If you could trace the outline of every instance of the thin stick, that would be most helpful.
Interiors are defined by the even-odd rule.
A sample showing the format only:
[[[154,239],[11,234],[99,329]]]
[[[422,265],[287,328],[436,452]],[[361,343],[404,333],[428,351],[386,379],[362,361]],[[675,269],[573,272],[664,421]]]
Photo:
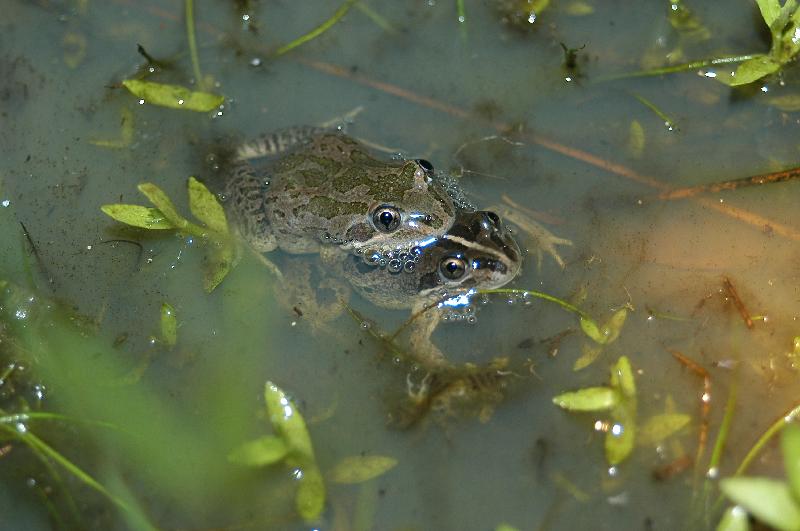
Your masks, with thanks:
[[[715,183],[682,188],[677,189],[667,192],[661,193],[658,198],[664,200],[682,199],[704,193],[714,193],[727,190],[734,190],[740,188],[759,185],[783,182],[800,178],[800,168],[793,168],[786,170],[747,177]]]
[[[277,49],[273,55],[280,56],[309,41],[312,40],[325,32],[338,22],[350,9],[358,0],[346,0],[330,18],[314,29],[306,34]]]
[[[723,277],[723,284],[731,297],[733,302],[740,314],[749,330],[753,328],[753,322],[744,304],[733,285],[728,277]]]
[[[701,422],[698,437],[698,447],[695,460],[695,464],[699,465],[704,454],[708,436],[708,432],[711,397],[711,380],[710,375],[706,369],[693,360],[678,351],[669,349],[669,353],[679,362],[696,375],[702,378],[703,382],[703,393],[701,396]]]

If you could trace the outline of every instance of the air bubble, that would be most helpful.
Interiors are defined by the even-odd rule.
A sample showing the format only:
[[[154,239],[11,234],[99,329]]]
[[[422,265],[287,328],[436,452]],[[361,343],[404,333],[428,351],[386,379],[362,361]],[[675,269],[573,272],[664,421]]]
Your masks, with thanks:
[[[416,265],[414,261],[406,261],[403,268],[407,273],[412,273],[416,270]]]
[[[368,321],[363,321],[360,323],[360,327],[365,330],[366,330],[370,329],[371,325],[372,324]]]
[[[474,315],[469,315],[466,319],[467,323],[470,324],[475,324],[477,321],[477,317]]]
[[[387,270],[391,273],[398,273],[403,270],[403,263],[398,259],[393,259],[388,262]]]

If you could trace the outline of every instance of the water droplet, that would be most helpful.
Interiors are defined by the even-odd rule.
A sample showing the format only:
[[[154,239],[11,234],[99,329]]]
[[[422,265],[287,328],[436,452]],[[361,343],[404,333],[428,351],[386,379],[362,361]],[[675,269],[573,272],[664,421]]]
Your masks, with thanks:
[[[403,270],[403,263],[398,259],[393,259],[388,262],[387,269],[390,273],[398,273]]]

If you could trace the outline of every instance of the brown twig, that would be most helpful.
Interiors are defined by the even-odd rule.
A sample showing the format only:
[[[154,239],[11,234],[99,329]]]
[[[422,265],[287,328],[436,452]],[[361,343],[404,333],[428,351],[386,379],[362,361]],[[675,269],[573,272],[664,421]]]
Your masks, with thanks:
[[[753,329],[753,322],[744,304],[733,285],[728,277],[723,277],[723,284],[731,297],[733,302],[740,314],[746,325],[749,329]]]
[[[675,350],[668,349],[671,355],[680,363],[696,375],[703,379],[703,393],[701,396],[701,422],[698,437],[698,448],[695,462],[700,463],[705,450],[708,437],[710,406],[711,408],[711,380],[709,372],[703,367],[680,352]]]
[[[800,178],[800,168],[793,168],[791,169],[715,183],[682,188],[660,193],[658,199],[667,200],[681,199],[695,196],[704,193],[712,193],[752,186],[783,182]]]

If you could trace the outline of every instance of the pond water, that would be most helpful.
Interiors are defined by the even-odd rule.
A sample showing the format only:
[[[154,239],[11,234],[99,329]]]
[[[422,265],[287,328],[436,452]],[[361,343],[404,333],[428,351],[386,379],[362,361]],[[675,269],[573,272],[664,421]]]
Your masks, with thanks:
[[[222,108],[206,114],[142,104],[119,84],[148,68],[136,45],[164,64],[148,79],[195,88],[182,1],[4,1],[0,27],[0,189],[3,252],[0,277],[32,291],[34,301],[3,302],[22,327],[4,325],[0,351],[7,370],[0,381],[3,412],[58,412],[70,418],[20,423],[101,483],[107,497],[50,458],[45,466],[18,436],[3,432],[0,490],[1,527],[9,529],[387,529],[495,529],[499,524],[538,530],[714,528],[719,517],[716,478],[731,475],[759,436],[797,402],[797,374],[790,354],[799,328],[797,183],[790,181],[668,199],[663,192],[773,172],[798,165],[798,115],[773,103],[797,93],[792,66],[782,76],[734,90],[711,76],[734,66],[696,68],[670,75],[614,78],[618,74],[703,58],[769,50],[769,36],[754,2],[688,2],[704,29],[677,29],[669,23],[670,2],[554,1],[531,22],[507,20],[511,2],[466,2],[463,24],[455,1],[362,1],[324,34],[277,58],[271,52],[320,25],[340,7],[338,2],[195,1],[199,64],[213,91],[226,96]],[[506,356],[513,375],[494,410],[442,417],[431,414],[406,431],[387,428],[387,415],[407,393],[407,371],[370,332],[397,329],[409,313],[379,309],[353,295],[351,305],[371,322],[369,330],[345,314],[317,327],[311,300],[279,304],[283,286],[249,254],[210,295],[202,288],[205,244],[172,231],[126,230],[99,211],[103,203],[147,203],[135,185],[153,181],[187,214],[186,178],[219,179],[209,158],[216,146],[291,126],[327,123],[344,126],[348,134],[451,170],[475,205],[505,213],[504,195],[573,246],[560,247],[563,269],[546,253],[538,266],[536,242],[520,227],[513,229],[525,253],[524,269],[509,287],[541,291],[574,303],[601,324],[627,307],[625,326],[586,368],[574,370],[575,361],[596,344],[582,332],[575,315],[541,299],[492,295],[477,310],[477,321],[442,324],[432,338],[452,362],[481,364]],[[282,463],[255,469],[232,464],[225,458],[239,443],[272,433],[262,397],[267,379],[287,392],[304,415],[328,492],[325,509],[316,522],[304,522],[294,510],[295,483]],[[554,395],[609,382],[609,369],[621,355],[631,360],[637,389],[635,426],[644,434],[648,419],[667,412],[689,415],[689,424],[663,441],[640,441],[625,461],[612,467],[603,454],[607,412],[571,413],[554,406]],[[395,458],[397,465],[379,477],[353,485],[333,482],[330,470],[352,455]],[[174,348],[155,340],[162,302],[174,306],[179,326]],[[704,481],[730,393],[733,419],[712,479]],[[782,475],[777,444],[761,451],[747,472]],[[26,313],[58,300],[47,322],[48,341]],[[575,69],[566,67],[563,46],[577,50]],[[749,329],[734,301],[737,296],[754,320]],[[283,268],[295,264],[277,252],[274,259]]]

